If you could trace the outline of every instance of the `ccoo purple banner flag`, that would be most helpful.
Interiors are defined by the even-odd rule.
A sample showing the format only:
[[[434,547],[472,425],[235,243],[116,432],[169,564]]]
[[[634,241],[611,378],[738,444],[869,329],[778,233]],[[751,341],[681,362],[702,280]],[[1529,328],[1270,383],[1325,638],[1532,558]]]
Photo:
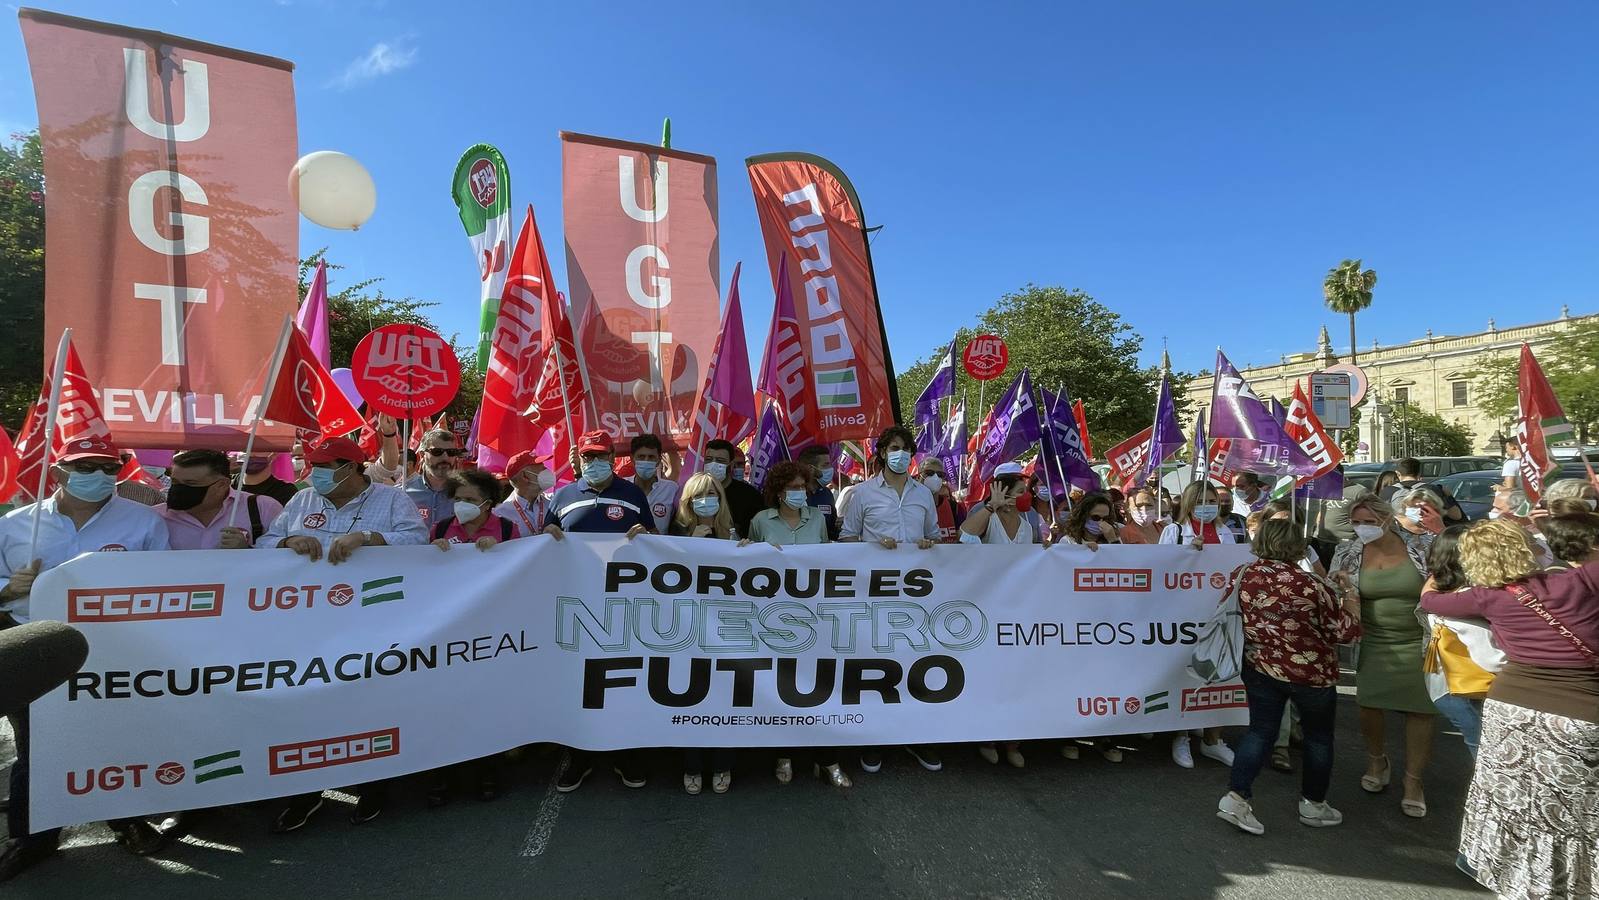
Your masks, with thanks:
[[[1284,431],[1282,426],[1218,347],[1211,409],[1209,439],[1214,440],[1225,438],[1233,440],[1228,463],[1231,468],[1263,474],[1288,474],[1303,476],[1314,474],[1318,466]]]

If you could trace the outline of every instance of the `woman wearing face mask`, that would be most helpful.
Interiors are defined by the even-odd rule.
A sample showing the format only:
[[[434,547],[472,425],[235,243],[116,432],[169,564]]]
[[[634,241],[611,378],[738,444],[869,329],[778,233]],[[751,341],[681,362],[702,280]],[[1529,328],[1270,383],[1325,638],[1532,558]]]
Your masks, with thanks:
[[[719,480],[702,471],[689,478],[684,486],[669,533],[678,537],[729,539],[733,536],[732,518],[725,502],[723,488]],[[712,790],[719,794],[727,792],[731,786],[734,751],[730,749],[714,749],[709,751],[712,773]],[[683,786],[687,794],[696,795],[702,792],[705,751],[699,748],[684,749]]]
[[[1183,544],[1199,547],[1209,544],[1240,543],[1247,540],[1247,532],[1237,532],[1231,526],[1219,521],[1221,514],[1217,490],[1207,481],[1197,481],[1190,484],[1183,490],[1177,503],[1173,522],[1163,529],[1159,540],[1160,544]]]
[[[1065,527],[1065,541],[1097,550],[1101,543],[1119,543],[1119,531],[1115,525],[1112,500],[1105,494],[1089,493],[1072,511]]]
[[[452,516],[434,524],[432,531],[432,544],[447,552],[455,544],[473,544],[481,551],[486,551],[502,541],[509,540],[517,536],[513,523],[491,512],[498,500],[500,489],[498,480],[485,471],[475,470],[455,470],[446,477],[445,491],[452,504]]]
[[[809,466],[786,460],[775,465],[767,473],[763,494],[769,507],[753,516],[750,536],[740,542],[740,547],[763,541],[779,548],[784,546],[820,544],[829,542],[825,513],[809,504]],[[853,783],[840,766],[838,749],[817,747],[808,749],[814,773],[836,787],[847,788]],[[793,750],[782,750],[776,763],[775,775],[778,783],[789,784],[793,777],[793,759],[800,754]]]
[[[1396,511],[1395,523],[1403,530],[1413,535],[1437,535],[1443,531],[1444,525],[1442,514],[1444,503],[1436,493],[1424,487],[1417,487],[1406,491],[1402,489],[1393,495],[1392,503]]]
[[[1396,526],[1392,506],[1371,494],[1352,501],[1348,512],[1357,539],[1339,544],[1329,568],[1335,577],[1345,577],[1360,592],[1362,637],[1357,668],[1357,701],[1360,706],[1361,725],[1368,752],[1368,764],[1360,786],[1369,793],[1380,793],[1390,784],[1392,769],[1386,750],[1385,713],[1392,711],[1404,714],[1406,751],[1402,813],[1419,818],[1427,814],[1422,778],[1431,753],[1436,710],[1428,694],[1422,671],[1425,641],[1416,612],[1427,570],[1426,557],[1434,536],[1428,532],[1415,533]]]
[[[1146,487],[1135,491],[1128,500],[1129,520],[1121,529],[1120,534],[1121,542],[1127,544],[1158,544],[1167,521],[1157,515],[1157,502],[1155,493]]]

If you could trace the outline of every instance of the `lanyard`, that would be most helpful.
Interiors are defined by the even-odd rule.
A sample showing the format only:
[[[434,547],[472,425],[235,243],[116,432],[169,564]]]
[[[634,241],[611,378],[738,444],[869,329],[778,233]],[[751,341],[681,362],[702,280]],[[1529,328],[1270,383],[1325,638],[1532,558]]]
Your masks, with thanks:
[[[518,496],[512,498],[513,507],[527,527],[527,533],[530,537],[539,531],[523,508],[521,498]],[[532,508],[530,503],[529,509]]]

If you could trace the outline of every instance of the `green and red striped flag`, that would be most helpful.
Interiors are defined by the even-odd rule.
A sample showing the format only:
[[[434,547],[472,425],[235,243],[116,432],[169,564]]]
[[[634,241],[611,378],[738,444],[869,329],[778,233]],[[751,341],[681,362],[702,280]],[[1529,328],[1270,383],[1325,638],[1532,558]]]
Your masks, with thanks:
[[[512,240],[512,225],[510,215],[510,186],[508,169],[501,153],[493,145],[477,144],[469,148],[458,163],[452,182],[452,194],[478,263],[481,282],[480,307],[480,333],[477,348],[476,366],[479,373],[486,371],[491,340],[498,316],[499,302],[505,285]]]

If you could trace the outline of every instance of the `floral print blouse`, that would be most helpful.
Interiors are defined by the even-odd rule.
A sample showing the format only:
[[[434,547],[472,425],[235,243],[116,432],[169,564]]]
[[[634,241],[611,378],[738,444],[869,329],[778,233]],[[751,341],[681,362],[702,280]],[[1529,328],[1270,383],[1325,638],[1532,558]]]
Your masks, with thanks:
[[[1337,646],[1360,637],[1360,622],[1342,607],[1336,589],[1320,576],[1308,573],[1293,563],[1260,559],[1241,568],[1235,577],[1239,579],[1239,606],[1243,617],[1246,663],[1259,672],[1280,681],[1319,687],[1337,685],[1339,676]]]

